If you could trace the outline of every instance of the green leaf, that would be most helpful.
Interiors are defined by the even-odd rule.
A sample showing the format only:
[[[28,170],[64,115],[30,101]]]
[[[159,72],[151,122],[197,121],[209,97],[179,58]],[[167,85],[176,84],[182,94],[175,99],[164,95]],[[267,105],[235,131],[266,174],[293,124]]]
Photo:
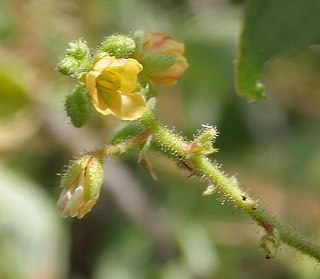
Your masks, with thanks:
[[[315,44],[320,43],[320,34],[319,30],[320,22],[320,18],[319,14],[320,8],[320,0],[314,0],[302,1],[296,0],[247,0],[246,5],[246,12],[243,29],[240,41],[240,50],[236,68],[237,88],[240,95],[251,101],[259,101],[264,95],[264,89],[260,81],[263,71],[264,64],[274,56],[287,50],[306,47]]]

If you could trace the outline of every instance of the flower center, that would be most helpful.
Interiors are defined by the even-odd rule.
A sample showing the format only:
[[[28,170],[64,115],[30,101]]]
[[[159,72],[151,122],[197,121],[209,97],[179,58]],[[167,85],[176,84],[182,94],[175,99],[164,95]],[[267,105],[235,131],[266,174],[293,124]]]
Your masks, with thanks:
[[[105,94],[111,91],[112,92],[118,91],[120,89],[121,83],[120,77],[118,73],[109,69],[104,69],[101,74],[97,77],[96,82],[96,87],[100,94]]]

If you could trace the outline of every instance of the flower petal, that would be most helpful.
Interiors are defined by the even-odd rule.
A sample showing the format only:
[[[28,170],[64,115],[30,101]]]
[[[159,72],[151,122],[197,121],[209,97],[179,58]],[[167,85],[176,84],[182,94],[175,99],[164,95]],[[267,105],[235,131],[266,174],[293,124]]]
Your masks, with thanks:
[[[134,93],[130,94],[121,94],[117,95],[121,98],[121,102],[119,106],[118,99],[112,100],[109,98],[110,104],[108,101],[108,106],[109,108],[116,117],[123,120],[135,120],[141,117],[146,110],[147,106],[146,102],[143,97],[138,93]]]
[[[105,115],[112,114],[123,120],[134,120],[142,116],[142,114],[146,111],[147,106],[143,96],[135,92],[139,86],[137,79],[138,74],[142,69],[142,65],[137,60],[130,58],[119,58],[111,57],[104,53],[100,53],[96,58],[97,59],[94,66],[94,70],[90,71],[86,76],[86,84],[90,97],[95,108],[100,113]]]
[[[115,58],[113,57],[108,56],[107,53],[99,53],[96,58],[97,59],[98,59],[96,63],[94,65],[94,71],[101,72],[106,68],[107,68],[114,62]]]
[[[184,53],[184,44],[176,41],[174,40],[169,36],[164,33],[155,33],[147,32],[145,34],[143,47],[145,51],[148,55],[153,54],[161,54],[170,55],[175,57]]]
[[[103,114],[105,114],[104,111],[107,110],[112,114],[116,115],[117,114],[121,111],[122,101],[120,93],[116,91],[109,91],[107,92],[99,92],[98,96],[101,100],[100,104],[103,104],[103,106],[98,106],[96,107],[97,111]]]
[[[120,89],[121,81],[121,76],[114,69],[106,68],[101,73],[96,79],[96,86],[98,90],[98,91],[103,92],[116,91]]]
[[[89,95],[92,101],[92,103],[96,110],[102,114],[107,115],[111,114],[111,112],[108,108],[108,107],[103,98],[102,95],[98,94],[98,91],[96,87],[96,76],[99,76],[100,74],[101,73],[94,71],[92,71],[88,73],[86,77],[86,84],[88,89]]]
[[[114,69],[119,75],[121,79],[120,90],[123,94],[130,93],[137,87],[137,77],[138,73],[142,70],[142,66],[137,60],[128,58],[130,59],[120,59],[115,63],[113,63]]]

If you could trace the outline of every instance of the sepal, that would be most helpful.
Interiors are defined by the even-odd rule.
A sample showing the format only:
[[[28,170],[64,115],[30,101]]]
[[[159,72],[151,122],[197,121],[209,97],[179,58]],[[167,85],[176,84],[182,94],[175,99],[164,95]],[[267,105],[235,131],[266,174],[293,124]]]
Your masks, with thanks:
[[[65,107],[67,114],[70,119],[72,124],[76,127],[79,128],[86,124],[90,117],[93,111],[93,107],[90,99],[88,95],[87,90],[85,86],[77,86],[67,97],[65,103]]]

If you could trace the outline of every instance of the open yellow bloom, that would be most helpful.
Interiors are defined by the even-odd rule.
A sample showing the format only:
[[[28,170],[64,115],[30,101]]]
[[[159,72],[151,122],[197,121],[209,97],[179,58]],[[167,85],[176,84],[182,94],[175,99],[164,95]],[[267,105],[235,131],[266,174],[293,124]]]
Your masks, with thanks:
[[[174,64],[167,68],[161,71],[150,74],[147,75],[152,81],[158,84],[166,86],[170,86],[174,85],[177,81],[183,74],[188,67],[188,64],[184,56],[184,44],[173,40],[171,37],[162,32],[158,33],[146,32],[144,35],[144,39],[142,47],[142,54],[145,58],[152,55],[163,55],[171,57],[175,59]]]
[[[111,114],[122,120],[134,120],[141,117],[148,107],[144,98],[137,90],[139,87],[137,81],[137,75],[142,70],[142,66],[137,60],[130,58],[127,59],[123,58],[118,59],[110,56],[106,53],[100,53],[98,58],[94,65],[93,70],[87,73],[86,78],[86,85],[89,92],[89,95],[96,110],[102,114],[107,115]]]
[[[70,166],[67,171],[63,176],[61,182],[62,192],[57,202],[57,206],[63,217],[76,217],[81,218],[90,211],[98,199],[103,180],[103,167],[101,158],[90,155],[84,155],[73,163]]]

